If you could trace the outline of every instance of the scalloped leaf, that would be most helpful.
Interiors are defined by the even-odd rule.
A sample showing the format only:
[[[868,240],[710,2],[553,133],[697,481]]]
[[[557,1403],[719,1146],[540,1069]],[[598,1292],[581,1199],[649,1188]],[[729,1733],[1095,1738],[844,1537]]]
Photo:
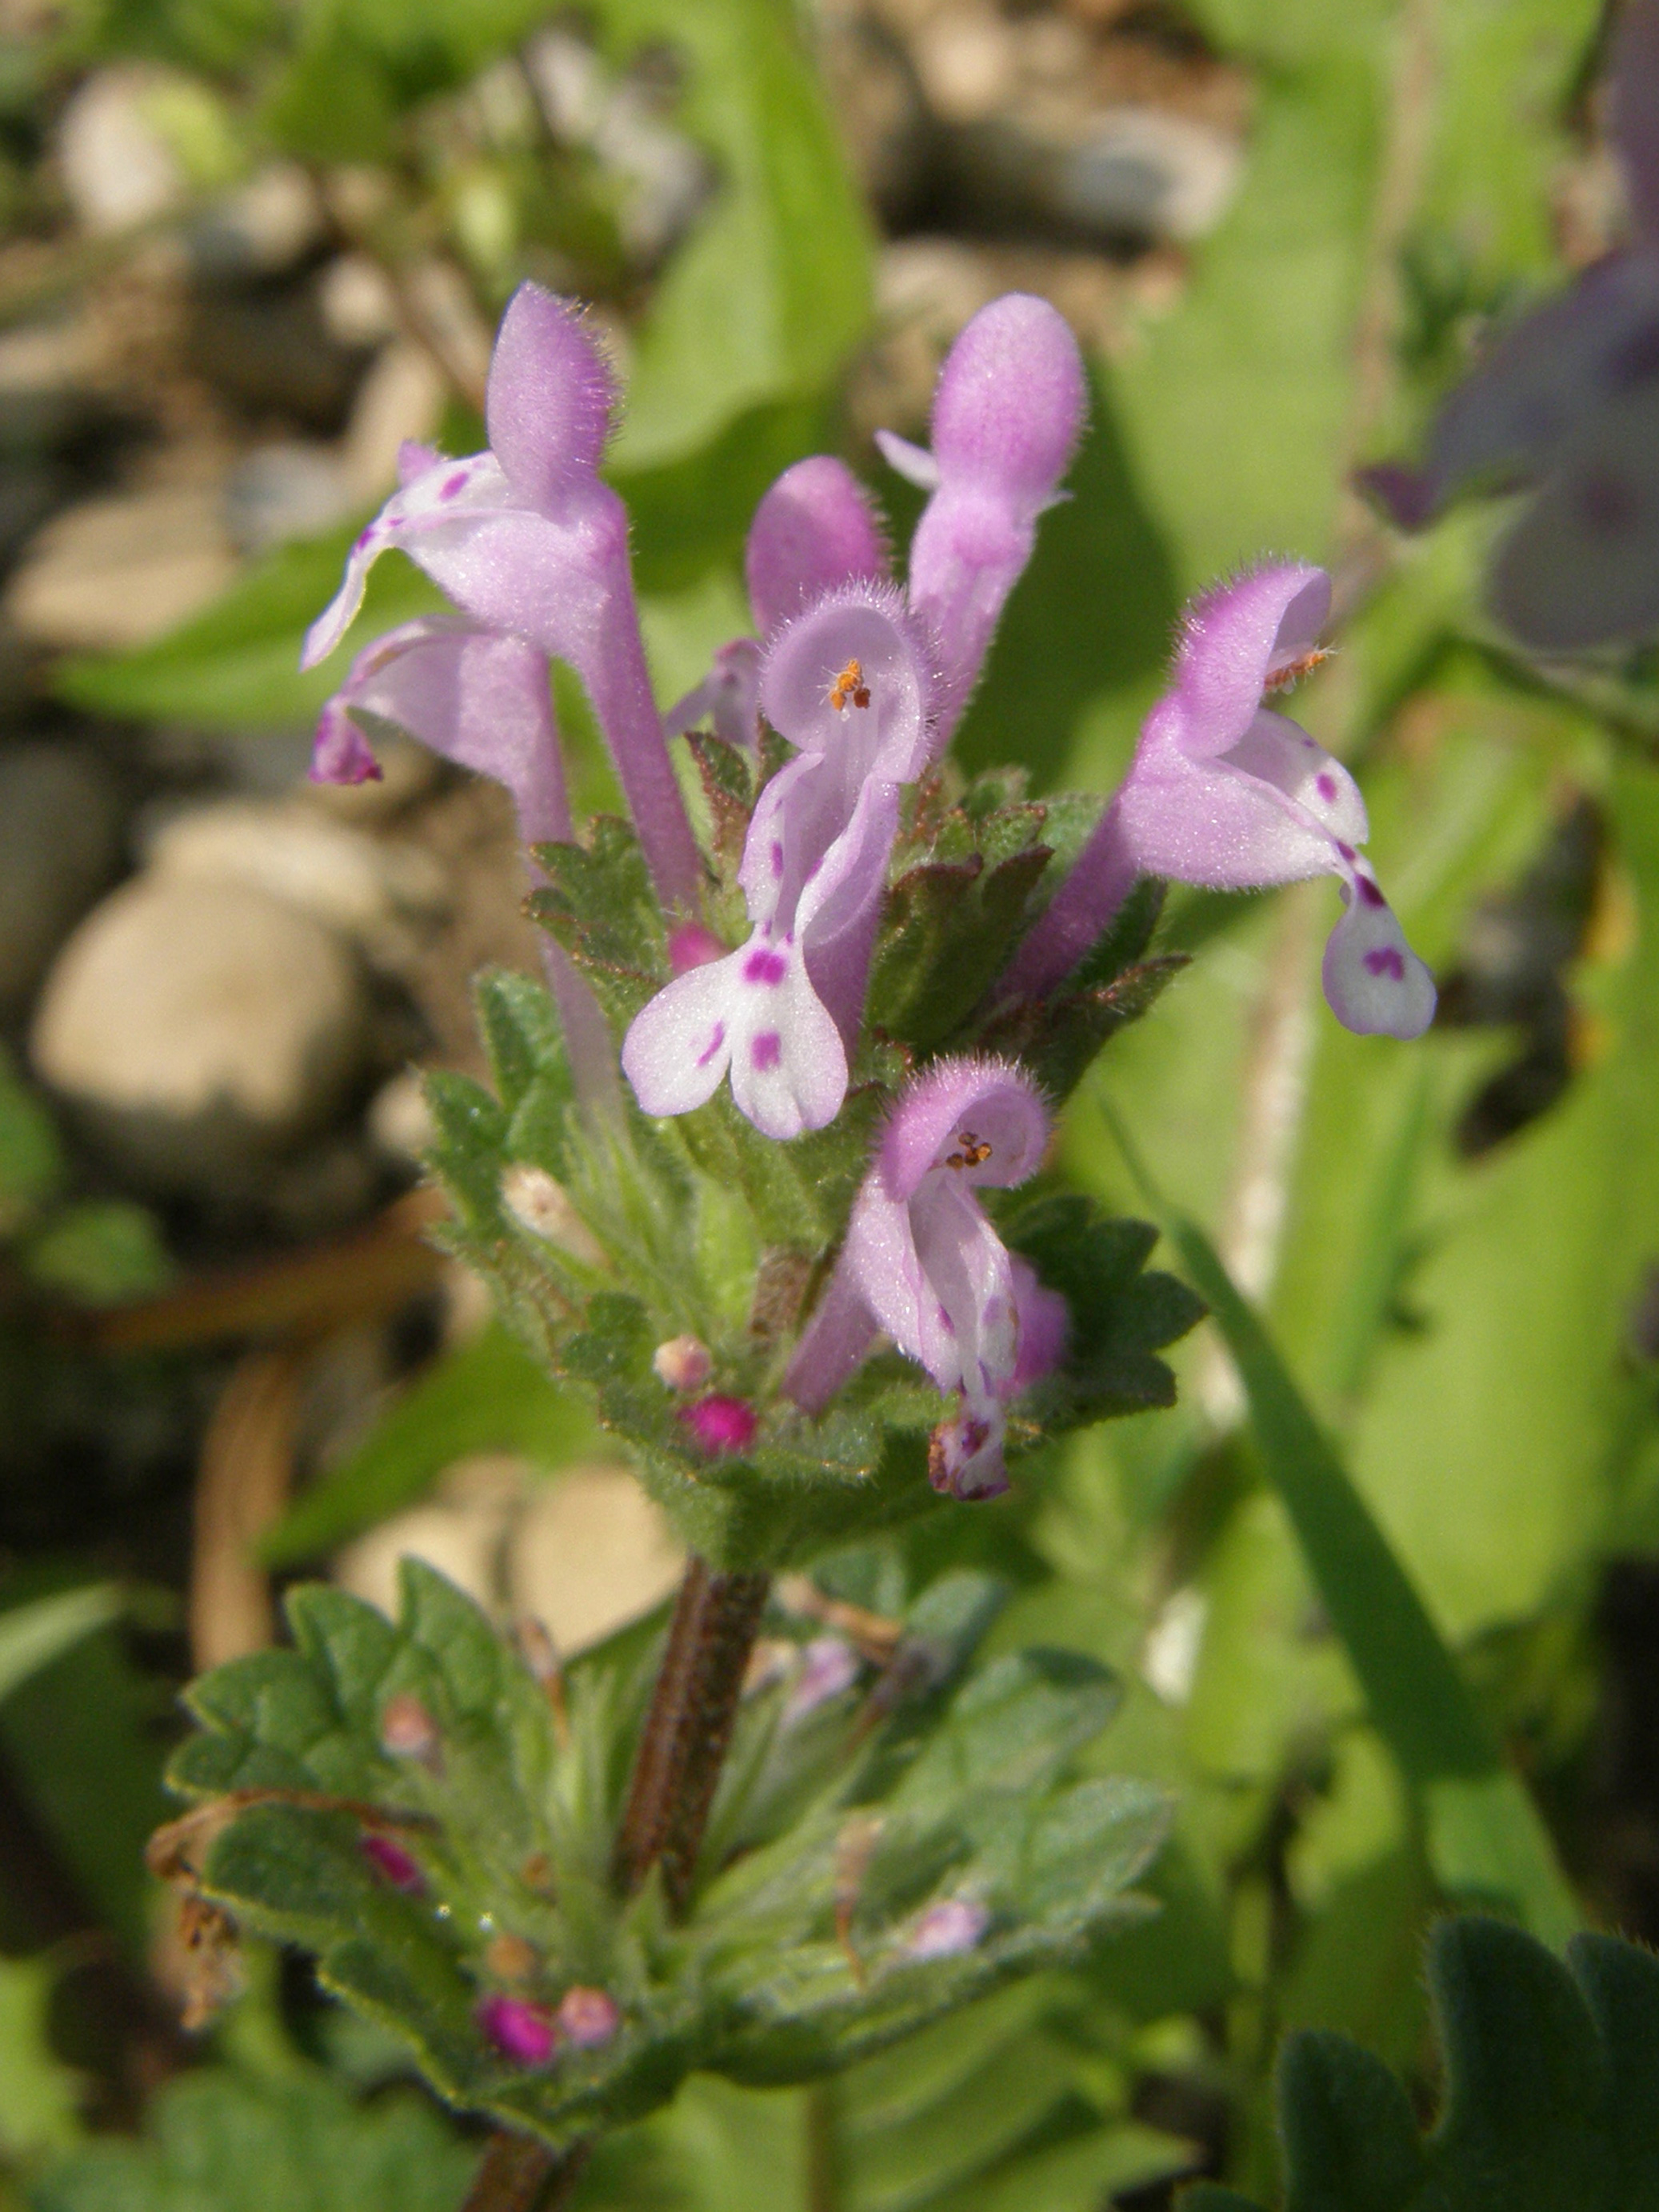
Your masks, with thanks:
[[[1112,1925],[1147,1909],[1125,1892],[1163,1838],[1168,1808],[1152,1786],[1124,1779],[1065,1780],[1070,1758],[1100,1733],[1118,1701],[1115,1680],[1092,1662],[1064,1652],[1018,1652],[962,1674],[994,1607],[983,1577],[950,1577],[913,1606],[895,1662],[863,1695],[844,1693],[805,1728],[777,1681],[747,1699],[687,1923],[669,1925],[655,1882],[626,1902],[610,1893],[605,1871],[647,1680],[639,1638],[623,1635],[568,1669],[564,1742],[542,1686],[475,1606],[429,1568],[405,1560],[398,1622],[337,1590],[311,1585],[289,1594],[294,1647],[234,1661],[195,1684],[188,1698],[201,1729],[176,1755],[173,1783],[200,1808],[185,1820],[203,1893],[251,1929],[314,1951],[323,1983],[403,2042],[443,2096],[564,2143],[650,2112],[696,2067],[753,2081],[801,2081],[841,2067],[1012,1978],[1072,1958]],[[553,2008],[574,1984],[607,1990],[622,2014],[611,2041],[535,2069],[503,2058],[481,2027],[480,2001],[496,1990]],[[950,1958],[912,1950],[919,1914],[957,1896],[984,1906],[981,1939]]]

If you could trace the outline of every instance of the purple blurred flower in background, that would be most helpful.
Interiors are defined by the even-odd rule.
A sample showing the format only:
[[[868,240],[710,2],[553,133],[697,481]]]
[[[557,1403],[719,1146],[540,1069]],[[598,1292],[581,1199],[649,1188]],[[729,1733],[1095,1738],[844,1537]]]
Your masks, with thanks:
[[[550,2064],[556,2055],[560,2037],[557,2023],[547,2008],[523,1999],[494,1992],[479,2001],[475,2015],[480,2030],[495,2049],[514,2066],[526,2070],[544,2069]]]
[[[975,1194],[979,1187],[1018,1185],[1037,1170],[1048,1135],[1049,1118],[1029,1077],[1000,1060],[945,1059],[937,1061],[900,1097],[856,1200],[836,1271],[789,1365],[784,1389],[805,1411],[818,1412],[848,1378],[884,1328],[901,1351],[923,1366],[941,1389],[961,1392],[960,1414],[935,1431],[929,1463],[933,1486],[961,1498],[991,1498],[1008,1487],[1001,1454],[1007,1401],[1058,1363],[1068,1326],[1064,1300],[1039,1285],[1029,1265],[1008,1253]]]
[[[1187,615],[1173,685],[1148,715],[1131,769],[1071,873],[1012,962],[1003,988],[1006,994],[1042,995],[1073,969],[1109,922],[1137,877],[1148,874],[1223,890],[1273,885],[1328,872],[1339,878],[1346,909],[1329,938],[1322,969],[1325,993],[1340,1021],[1352,1030],[1413,1038],[1429,1026],[1436,1002],[1431,976],[1411,949],[1358,848],[1369,834],[1364,800],[1346,769],[1291,720],[1262,707],[1262,697],[1290,683],[1320,655],[1318,637],[1329,610],[1329,579],[1317,568],[1287,564],[1259,568],[1194,602]]]
[[[1659,628],[1659,0],[1629,0],[1618,17],[1612,47],[1610,126],[1626,183],[1633,242],[1589,267],[1571,287],[1503,332],[1474,372],[1454,392],[1433,424],[1421,468],[1389,463],[1362,471],[1360,480],[1404,529],[1421,529],[1468,488],[1534,492],[1496,552],[1490,583],[1493,611],[1520,641],[1542,653],[1569,652],[1641,636]]]

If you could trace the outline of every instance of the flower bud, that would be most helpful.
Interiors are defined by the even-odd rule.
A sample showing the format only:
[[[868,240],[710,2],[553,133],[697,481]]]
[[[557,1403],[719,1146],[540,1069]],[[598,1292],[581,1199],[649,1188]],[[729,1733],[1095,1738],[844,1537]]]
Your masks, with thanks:
[[[748,1449],[757,1432],[758,1422],[753,1408],[744,1400],[714,1394],[680,1410],[678,1417],[710,1457],[740,1454]]]
[[[712,1358],[708,1349],[696,1337],[686,1334],[659,1344],[653,1356],[653,1368],[659,1378],[672,1391],[683,1392],[698,1389],[706,1382],[712,1370]]]
[[[492,1992],[479,2002],[475,2015],[479,2029],[494,2048],[514,2065],[525,2069],[546,2068],[552,2061],[558,2047],[558,2028],[552,2015],[544,2008],[520,1998]]]
[[[383,1748],[392,1756],[431,1763],[436,1757],[441,1745],[437,1725],[421,1700],[411,1693],[399,1692],[388,1700],[381,1713],[380,1739]]]
[[[425,1887],[424,1877],[418,1863],[399,1842],[386,1834],[371,1832],[360,1838],[360,1849],[379,1875],[393,1888],[405,1894],[419,1894]]]
[[[621,2013],[614,2000],[603,1990],[577,1985],[568,1990],[559,2006],[556,2016],[557,2031],[574,2049],[599,2048],[611,2039],[620,2025]]]

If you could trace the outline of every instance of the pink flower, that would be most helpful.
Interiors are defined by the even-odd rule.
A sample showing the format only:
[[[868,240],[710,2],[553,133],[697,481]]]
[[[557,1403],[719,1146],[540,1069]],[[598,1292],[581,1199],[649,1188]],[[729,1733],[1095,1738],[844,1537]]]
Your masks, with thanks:
[[[1002,988],[1006,994],[1040,997],[1070,972],[1103,931],[1139,874],[1225,889],[1273,885],[1327,872],[1339,878],[1346,911],[1331,934],[1322,965],[1325,993],[1340,1021],[1352,1030],[1413,1038],[1429,1026],[1437,1000],[1431,975],[1412,951],[1358,848],[1369,834],[1364,800],[1347,770],[1296,725],[1260,703],[1318,656],[1317,639],[1329,609],[1329,579],[1313,567],[1279,564],[1255,570],[1195,601],[1188,611],[1173,686],[1150,713],[1128,774],[1068,878],[1017,955]]]
[[[769,644],[761,684],[766,717],[799,750],[763,789],[749,827],[739,876],[754,933],[740,950],[675,977],[636,1018],[625,1040],[622,1065],[645,1112],[665,1116],[704,1104],[729,1072],[737,1107],[765,1134],[782,1140],[823,1126],[839,1111],[848,1085],[848,1048],[856,1035],[898,814],[899,786],[919,774],[927,758],[933,675],[890,586],[848,584],[782,627]]]
[[[941,369],[933,408],[931,453],[883,431],[877,440],[890,466],[932,494],[911,544],[908,593],[910,610],[935,643],[942,676],[934,749],[943,750],[975,686],[1006,599],[1031,556],[1037,518],[1054,501],[1075,447],[1086,410],[1086,385],[1076,341],[1058,311],[1041,298],[1016,292],[991,302],[967,323]]]
[[[574,307],[527,283],[514,294],[503,318],[491,363],[486,403],[489,451],[453,462],[424,447],[405,447],[399,488],[351,550],[341,592],[307,635],[303,665],[312,666],[336,647],[361,604],[369,568],[382,552],[397,546],[424,569],[477,626],[535,646],[544,656],[568,659],[581,677],[613,757],[652,874],[665,905],[691,905],[702,872],[648,682],[629,561],[627,511],[598,473],[616,398],[610,370]],[[362,757],[336,762],[363,773]]]
[[[546,2008],[525,1999],[495,1992],[484,1996],[477,2006],[476,2017],[480,2030],[496,2051],[515,2066],[526,2070],[546,2069],[556,2055],[560,2033],[554,2016]]]
[[[885,581],[890,572],[885,543],[869,496],[842,462],[830,457],[814,455],[787,469],[763,496],[751,521],[745,551],[745,576],[755,626],[763,637],[817,599],[847,584]],[[761,647],[752,640],[742,637],[718,648],[708,678],[671,708],[665,725],[671,736],[695,728],[706,718],[725,742],[753,748],[759,729]]]
[[[358,653],[342,689],[325,706],[317,731],[311,771],[313,781],[350,784],[380,774],[363,731],[380,723],[405,732],[443,757],[503,784],[514,799],[520,836],[526,844],[570,841],[574,837],[546,653],[535,645],[459,617],[422,617],[394,629]],[[597,1006],[564,952],[549,940],[544,954],[579,1091],[592,1099],[615,1095],[614,1051]]]
[[[935,1432],[929,1470],[935,1486],[961,1499],[994,1497],[1008,1487],[1002,1455],[1007,1401],[1059,1361],[1067,1330],[1065,1304],[1005,1248],[975,1194],[980,1187],[1018,1185],[1038,1169],[1048,1133],[1048,1117],[1031,1082],[1018,1067],[995,1060],[943,1059],[908,1087],[893,1109],[854,1207],[842,1252],[826,1293],[790,1362],[784,1389],[807,1412],[819,1412],[854,1371],[882,1328],[945,1389],[960,1392],[961,1413]]]
[[[1433,425],[1421,469],[1389,463],[1362,471],[1360,481],[1406,529],[1421,529],[1468,488],[1535,490],[1498,550],[1490,581],[1494,612],[1522,642],[1540,652],[1571,652],[1650,633],[1659,625],[1659,10],[1655,0],[1630,0],[1618,13],[1612,46],[1611,124],[1633,218],[1633,243],[1589,268],[1569,289],[1512,325],[1449,399]]]

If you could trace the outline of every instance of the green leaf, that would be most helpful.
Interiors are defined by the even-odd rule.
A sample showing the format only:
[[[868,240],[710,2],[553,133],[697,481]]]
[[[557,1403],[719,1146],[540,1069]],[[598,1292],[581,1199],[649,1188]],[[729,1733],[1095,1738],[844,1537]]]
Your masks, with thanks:
[[[95,1583],[22,1602],[0,1613],[0,1699],[40,1669],[49,1665],[87,1636],[116,1619],[122,1608],[119,1593],[112,1583]]]
[[[1659,2098],[1659,1960],[1616,1938],[1578,1936],[1569,1945],[1565,1966],[1532,1937],[1501,1923],[1473,1917],[1441,1922],[1429,1939],[1429,1979],[1444,2059],[1444,2108],[1432,2133],[1419,2142],[1407,2093],[1378,2061],[1341,2036],[1305,2033],[1288,2039],[1277,2074],[1286,2169],[1285,2212],[1485,2212],[1499,2206],[1519,2212],[1632,2212],[1653,2202]],[[1232,2193],[1197,2190],[1181,2200],[1185,2206],[1255,2212]]]
[[[61,1189],[66,1167],[54,1127],[44,1105],[16,1074],[9,1054],[0,1050],[0,1237],[10,1237]]]
[[[649,40],[665,40],[687,55],[690,78],[679,119],[714,155],[720,173],[716,199],[663,275],[642,327],[628,389],[628,413],[611,459],[622,477],[680,460],[760,404],[817,395],[830,381],[862,331],[869,312],[868,229],[793,15],[771,0],[721,0],[689,10],[667,0],[605,0],[600,27],[620,58]]]
[[[1509,1773],[1448,1649],[1330,1444],[1324,1438],[1257,1316],[1243,1299],[1204,1233],[1184,1216],[1167,1211],[1169,1234],[1211,1310],[1240,1370],[1267,1473],[1289,1513],[1328,1611],[1364,1690],[1372,1722],[1389,1743],[1410,1784],[1429,1802],[1431,1855],[1447,1888],[1506,1899],[1546,1939],[1561,1942],[1577,1923],[1577,1911],[1540,1818],[1519,1781]],[[1453,1849],[1445,1849],[1445,1814],[1450,1791]]]
[[[251,2080],[222,2068],[205,2068],[172,2081],[150,2104],[142,2140],[106,2135],[52,2165],[30,2191],[31,2212],[458,2212],[477,2154],[430,2107],[406,2092],[360,2105],[320,2072],[307,2067],[278,2079]]]
[[[87,1902],[135,1960],[143,1958],[149,1936],[143,1844],[167,1809],[161,1784],[161,1750],[155,1725],[165,1708],[166,1692],[137,1671],[112,1625],[94,1626],[82,1618],[73,1640],[13,1686],[0,1708],[0,1746],[20,1792]],[[70,1595],[88,1613],[108,1600],[79,1589]]]
[[[348,1455],[298,1500],[260,1543],[260,1558],[272,1566],[289,1566],[326,1552],[420,1498],[445,1470],[463,1456],[479,1452],[509,1452],[552,1471],[594,1450],[599,1434],[581,1403],[556,1386],[519,1341],[500,1323],[492,1323],[470,1342],[444,1358],[398,1398]]]
[[[22,1960],[0,1959],[0,2162],[34,2160],[44,2153],[62,2151],[75,2142],[81,2133],[78,2118],[81,2087],[78,2077],[53,2054],[49,2036],[49,2011],[52,1990],[62,1968],[48,1956]]]
[[[1162,1838],[1168,1812],[1160,1793],[1120,1778],[1065,1782],[1067,1759],[1105,1723],[1116,1694],[1109,1676],[1072,1654],[1012,1654],[960,1683],[915,1757],[885,1756],[960,1664],[987,1614],[980,1578],[923,1595],[910,1617],[918,1661],[879,1708],[846,1698],[799,1747],[807,1765],[781,1791],[766,1747],[787,1731],[777,1685],[745,1710],[714,1829],[735,1858],[707,1869],[683,1929],[666,1928],[654,1884],[629,1901],[611,1894],[607,1866],[644,1680],[639,1638],[614,1638],[566,1670],[567,1741],[558,1735],[544,1691],[473,1605],[428,1569],[405,1560],[397,1624],[337,1590],[310,1585],[289,1596],[295,1644],[233,1662],[196,1683],[188,1699],[202,1727],[173,1761],[174,1786],[198,1802],[252,1792],[217,1809],[201,1878],[204,1891],[252,1930],[315,1950],[324,1983],[404,2042],[436,2087],[449,2099],[566,2142],[653,2110],[696,2066],[760,2082],[802,2081],[844,2066],[1006,1983],[1066,1959],[1143,1907],[1123,1893]],[[522,1938],[534,1963],[520,1991],[551,2006],[573,1982],[607,1988],[623,2014],[614,2039],[541,2071],[514,2068],[490,2048],[475,2018],[479,1996],[499,1984],[492,1941],[502,1931]],[[979,1943],[951,1958],[914,1958],[908,1946],[915,1916],[935,1899],[963,1894],[984,1899],[991,1919]],[[859,1889],[848,1952],[837,1936],[846,1826],[883,1808]],[[361,1846],[365,1826],[395,1834],[420,1869],[419,1889],[390,1887]],[[387,1750],[392,1713],[424,1717],[411,1752]],[[775,1828],[786,1804],[800,1814],[769,1842],[744,1849],[736,1839]]]
[[[22,1256],[25,1268],[33,1280],[86,1304],[100,1304],[146,1296],[166,1287],[176,1272],[155,1216],[148,1208],[126,1200],[87,1200],[58,1212],[28,1244]]]
[[[60,696],[93,712],[216,732],[283,732],[308,728],[343,676],[337,657],[303,674],[297,660],[303,633],[336,592],[356,526],[314,540],[285,546],[256,559],[216,605],[153,644],[121,653],[71,658],[58,665],[52,682]],[[362,621],[369,630],[383,629],[444,605],[436,589],[398,556],[379,562],[369,580]]]

